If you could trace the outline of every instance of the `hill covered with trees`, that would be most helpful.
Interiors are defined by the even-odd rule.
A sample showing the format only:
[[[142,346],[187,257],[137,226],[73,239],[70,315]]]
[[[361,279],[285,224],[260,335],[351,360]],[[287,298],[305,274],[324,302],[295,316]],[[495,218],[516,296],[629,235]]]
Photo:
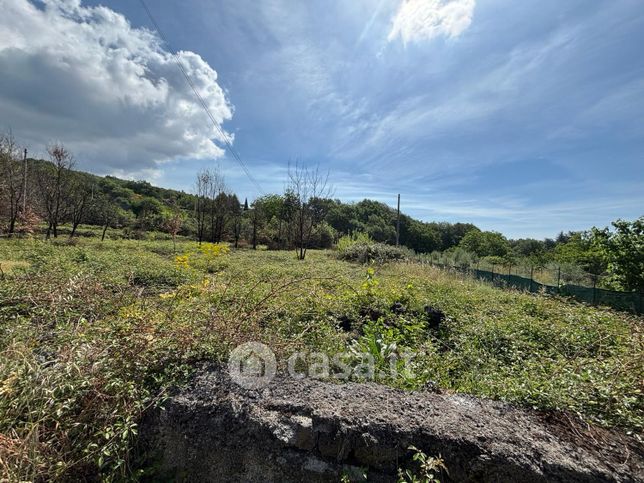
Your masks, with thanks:
[[[192,193],[157,187],[146,181],[123,180],[112,176],[100,176],[76,170],[73,155],[62,146],[50,146],[48,160],[22,159],[21,152],[10,137],[3,137],[1,167],[4,181],[0,183],[1,194],[0,225],[3,234],[31,232],[38,229],[42,222],[46,225],[45,236],[58,238],[60,224],[72,225],[73,237],[79,224],[125,229],[127,236],[136,237],[147,231],[161,231],[212,242],[225,241],[263,244],[273,248],[291,248],[295,241],[293,225],[302,201],[292,189],[280,194],[270,194],[251,201],[243,200],[229,190],[221,174],[214,170],[199,173]],[[330,247],[340,236],[355,232],[367,233],[375,241],[394,244],[396,236],[396,211],[382,202],[367,200],[350,204],[316,195],[309,198],[306,218],[315,218],[313,227],[308,226],[311,220],[305,220],[310,232],[309,246],[317,248]],[[400,243],[422,253],[447,249],[458,244],[465,234],[476,227],[472,224],[426,223],[403,214],[400,218]],[[26,190],[22,186],[26,176]],[[22,199],[26,191],[26,202]]]
[[[372,241],[392,245],[396,243],[397,211],[386,204],[368,199],[355,203],[345,203],[331,197],[326,178],[317,171],[297,166],[290,172],[285,193],[265,195],[253,200],[241,199],[228,188],[222,175],[216,170],[206,170],[197,174],[194,193],[156,187],[145,181],[125,180],[110,176],[100,176],[76,170],[73,155],[63,145],[51,145],[48,151],[50,160],[26,159],[10,135],[0,137],[0,233],[4,236],[42,232],[44,237],[78,236],[80,224],[101,227],[101,237],[116,236],[109,230],[118,229],[118,237],[141,238],[148,232],[163,232],[174,238],[180,236],[211,242],[228,241],[236,247],[265,245],[270,249],[297,249],[298,257],[304,258],[307,248],[331,248],[342,236],[359,233],[367,235]],[[424,222],[401,213],[399,220],[399,243],[415,252],[430,254],[458,265],[478,263],[483,260],[497,265],[527,263],[537,267],[555,263],[595,276],[606,275],[604,285],[621,290],[644,290],[644,217],[632,222],[618,220],[609,228],[559,234],[555,239],[508,239],[500,233],[482,230],[470,223]]]

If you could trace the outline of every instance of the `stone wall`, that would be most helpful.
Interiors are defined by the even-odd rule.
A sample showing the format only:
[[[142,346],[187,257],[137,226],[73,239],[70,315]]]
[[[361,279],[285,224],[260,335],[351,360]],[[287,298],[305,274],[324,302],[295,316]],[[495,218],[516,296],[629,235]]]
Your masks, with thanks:
[[[306,482],[338,481],[344,473],[356,481],[366,472],[369,481],[395,481],[398,467],[414,467],[408,447],[413,444],[429,455],[442,456],[448,469],[440,481],[548,482],[644,481],[642,447],[635,440],[615,432],[589,427],[563,415],[548,415],[514,408],[504,403],[463,396],[425,392],[403,392],[375,384],[337,384],[309,379],[295,380],[280,375],[265,389],[257,391],[243,389],[232,383],[225,372],[212,367],[200,370],[191,386],[168,401],[164,410],[151,414],[141,427],[141,443],[149,463],[154,460],[158,472],[150,479],[165,478],[182,481],[219,482]]]

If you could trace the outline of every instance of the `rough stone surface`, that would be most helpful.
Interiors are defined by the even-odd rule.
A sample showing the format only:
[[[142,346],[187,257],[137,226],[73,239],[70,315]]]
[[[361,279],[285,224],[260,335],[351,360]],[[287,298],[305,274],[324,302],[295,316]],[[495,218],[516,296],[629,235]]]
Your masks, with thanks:
[[[413,444],[429,455],[442,455],[449,472],[441,476],[441,481],[532,482],[558,481],[563,482],[644,481],[643,448],[635,440],[619,433],[581,424],[562,414],[556,415],[518,409],[503,403],[458,395],[423,392],[403,392],[375,384],[337,384],[309,379],[296,380],[280,375],[261,391],[243,389],[230,381],[225,371],[211,367],[200,370],[191,386],[168,401],[164,409],[149,416],[141,427],[143,449],[156,460],[159,473],[155,479],[162,477],[180,481],[221,482],[309,482],[338,481],[342,474],[359,476],[366,470],[369,481],[396,481],[396,468],[411,465],[409,445]]]

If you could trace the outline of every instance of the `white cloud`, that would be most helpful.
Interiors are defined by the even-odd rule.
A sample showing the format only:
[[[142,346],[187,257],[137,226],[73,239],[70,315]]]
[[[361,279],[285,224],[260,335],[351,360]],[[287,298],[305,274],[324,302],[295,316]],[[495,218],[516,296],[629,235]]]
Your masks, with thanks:
[[[476,0],[403,0],[393,20],[392,27],[388,36],[389,42],[400,37],[404,44],[432,39],[439,36],[443,36],[451,38],[457,37],[471,25]]]
[[[11,127],[16,137],[37,151],[53,139],[63,142],[76,154],[81,167],[106,172],[132,173],[155,169],[161,163],[172,159],[217,157],[223,154],[223,149],[214,142],[223,142],[223,136],[213,126],[179,71],[171,53],[166,50],[156,35],[145,29],[133,28],[125,17],[104,6],[92,7],[82,6],[79,0],[45,0],[37,5],[26,0],[0,0],[0,113],[0,128]],[[180,60],[219,125],[232,117],[232,107],[217,80],[217,73],[196,53],[183,51],[178,53]],[[231,141],[233,135],[223,133]]]

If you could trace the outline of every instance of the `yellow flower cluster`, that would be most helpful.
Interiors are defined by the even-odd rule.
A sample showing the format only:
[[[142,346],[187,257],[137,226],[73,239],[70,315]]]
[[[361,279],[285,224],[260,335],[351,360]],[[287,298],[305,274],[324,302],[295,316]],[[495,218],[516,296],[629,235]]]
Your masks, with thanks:
[[[221,255],[229,253],[230,249],[228,244],[222,243],[203,243],[199,248],[200,252],[207,258],[215,258]]]
[[[138,307],[134,305],[130,305],[128,306],[124,306],[119,309],[119,317],[126,319],[139,319],[144,316],[144,312]]]
[[[183,255],[179,255],[175,257],[175,265],[179,268],[188,268],[189,266],[189,254],[185,254]]]
[[[187,252],[182,255],[175,256],[175,264],[177,268],[186,269],[191,266],[191,259],[201,256],[205,260],[208,265],[217,258],[230,252],[229,244],[223,243],[204,243],[195,251]]]

